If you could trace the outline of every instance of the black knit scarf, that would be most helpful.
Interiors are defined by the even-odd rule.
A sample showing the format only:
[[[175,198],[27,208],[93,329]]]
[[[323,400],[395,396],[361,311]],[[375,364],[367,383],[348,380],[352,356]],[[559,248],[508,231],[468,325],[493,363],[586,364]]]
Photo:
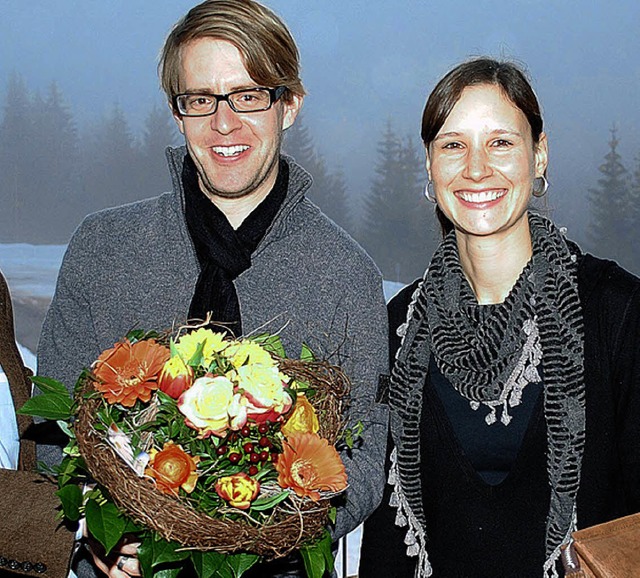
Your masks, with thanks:
[[[421,496],[419,461],[419,431],[423,386],[432,353],[440,369],[458,391],[476,407],[484,404],[494,412],[499,404],[506,410],[503,396],[506,384],[516,370],[532,329],[539,335],[544,369],[544,407],[547,426],[547,469],[551,492],[550,508],[547,517],[544,576],[554,576],[560,546],[576,525],[576,501],[585,436],[585,410],[583,342],[583,320],[577,285],[577,247],[567,242],[559,230],[548,220],[538,215],[529,215],[529,222],[532,239],[533,255],[504,303],[488,308],[479,306],[461,270],[454,232],[450,233],[437,250],[422,282],[413,297],[406,322],[399,330],[403,337],[391,378],[390,399],[392,410],[392,430],[396,447],[390,480],[397,485],[391,502],[399,508],[398,523],[409,526],[407,538],[408,551],[419,556],[417,575],[428,575],[430,569],[426,553],[425,519]]]
[[[251,256],[273,222],[286,196],[289,172],[288,165],[281,159],[276,182],[271,192],[247,217],[235,231],[226,217],[200,189],[195,164],[187,154],[183,168],[182,179],[185,196],[185,209],[187,225],[201,268],[189,309],[189,319],[204,319],[211,313],[211,325],[225,325],[236,337],[242,334],[241,313],[234,280],[251,266]]]

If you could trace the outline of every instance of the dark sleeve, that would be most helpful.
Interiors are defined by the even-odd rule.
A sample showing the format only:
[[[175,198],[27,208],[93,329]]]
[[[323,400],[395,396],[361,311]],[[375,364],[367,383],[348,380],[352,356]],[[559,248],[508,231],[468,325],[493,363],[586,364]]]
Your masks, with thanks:
[[[383,576],[392,576],[396,578],[413,578],[417,558],[409,558],[406,554],[406,546],[404,542],[406,528],[401,528],[395,525],[396,509],[389,505],[393,487],[387,483],[384,489],[382,503],[370,517],[364,523],[360,557],[359,578],[377,578]],[[400,344],[400,338],[397,334],[398,327],[405,321],[409,304],[418,282],[416,281],[399,292],[389,303],[387,307],[389,319],[389,341],[391,366],[395,358],[395,354]],[[385,472],[389,473],[390,465],[390,452],[393,445],[389,434],[388,449],[385,464]],[[382,392],[383,399],[387,396]]]
[[[640,280],[634,279],[635,283],[630,297],[621,316],[622,321],[614,349],[616,356],[613,363],[614,375],[612,382],[617,391],[616,410],[616,422],[619,427],[617,437],[623,481],[624,496],[628,513],[640,512]]]

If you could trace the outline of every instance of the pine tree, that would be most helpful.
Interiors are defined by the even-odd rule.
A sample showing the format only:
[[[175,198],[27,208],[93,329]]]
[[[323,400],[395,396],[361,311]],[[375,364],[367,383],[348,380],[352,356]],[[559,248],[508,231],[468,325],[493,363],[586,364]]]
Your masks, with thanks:
[[[170,190],[171,184],[165,153],[167,147],[175,145],[178,140],[178,132],[167,106],[162,107],[154,105],[145,121],[140,152],[141,162],[139,166],[140,192],[142,196],[147,197],[156,196],[162,192]]]
[[[91,212],[102,208],[115,206],[143,198],[145,194],[139,190],[139,170],[140,156],[122,109],[116,104],[108,116],[89,134],[84,135],[82,167],[83,171],[82,179],[87,203],[85,212]]]
[[[635,169],[633,173],[630,191],[631,204],[628,217],[630,224],[629,233],[630,231],[630,243],[631,259],[629,265],[630,269],[637,275],[640,275],[640,152],[635,156]]]
[[[598,168],[602,176],[598,180],[598,187],[589,190],[589,198],[591,217],[589,230],[587,232],[587,248],[592,252],[604,257],[614,259],[624,266],[629,267],[632,260],[632,253],[629,242],[631,201],[627,170],[623,165],[621,157],[617,151],[619,141],[617,137],[617,130],[614,126],[611,130],[610,151],[604,156],[604,163]]]
[[[369,194],[365,199],[365,214],[359,239],[381,269],[386,279],[395,281],[408,282],[422,274],[435,245],[435,221],[429,214],[427,203],[422,196],[425,178],[423,164],[413,143],[408,138],[403,142],[394,132],[389,121],[377,148],[378,158],[375,169],[375,177]]]
[[[286,131],[283,146],[284,152],[294,158],[296,162],[306,169],[312,175],[313,183],[307,195],[326,215],[346,230],[353,233],[353,227],[346,183],[343,172],[339,169],[333,173],[328,170],[324,157],[317,151],[308,128],[304,121],[302,114],[299,114],[294,124]]]
[[[7,87],[6,102],[2,122],[0,126],[0,192],[0,240],[7,242],[25,241],[29,223],[28,211],[33,204],[35,190],[30,181],[34,162],[32,147],[34,140],[34,125],[32,121],[33,100],[22,77],[15,72],[10,75]]]
[[[39,136],[34,144],[38,160],[38,170],[34,171],[39,197],[37,221],[40,226],[33,229],[34,242],[58,243],[67,241],[82,216],[82,194],[79,178],[79,145],[76,127],[72,116],[56,83],[50,85],[46,99],[40,102],[34,111]]]

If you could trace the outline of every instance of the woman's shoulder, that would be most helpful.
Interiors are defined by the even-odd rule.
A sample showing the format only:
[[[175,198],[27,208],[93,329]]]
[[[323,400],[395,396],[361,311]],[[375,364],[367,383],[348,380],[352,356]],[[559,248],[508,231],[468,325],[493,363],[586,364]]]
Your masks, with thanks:
[[[620,266],[617,262],[597,257],[586,252],[581,258],[578,269],[578,287],[583,307],[595,306],[599,309],[605,308],[613,311],[627,308],[631,300],[640,299],[640,278]]]

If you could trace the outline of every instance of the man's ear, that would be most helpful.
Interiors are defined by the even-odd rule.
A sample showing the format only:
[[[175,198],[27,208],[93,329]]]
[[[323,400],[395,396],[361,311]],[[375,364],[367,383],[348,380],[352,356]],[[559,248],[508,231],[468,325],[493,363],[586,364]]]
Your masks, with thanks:
[[[296,118],[303,105],[304,98],[303,96],[293,95],[291,101],[289,102],[283,100],[283,110],[284,112],[282,122],[282,129],[283,131],[287,129],[294,124]]]
[[[172,115],[175,121],[180,132],[184,135],[184,124],[182,116],[177,112],[171,103],[168,103]]]

